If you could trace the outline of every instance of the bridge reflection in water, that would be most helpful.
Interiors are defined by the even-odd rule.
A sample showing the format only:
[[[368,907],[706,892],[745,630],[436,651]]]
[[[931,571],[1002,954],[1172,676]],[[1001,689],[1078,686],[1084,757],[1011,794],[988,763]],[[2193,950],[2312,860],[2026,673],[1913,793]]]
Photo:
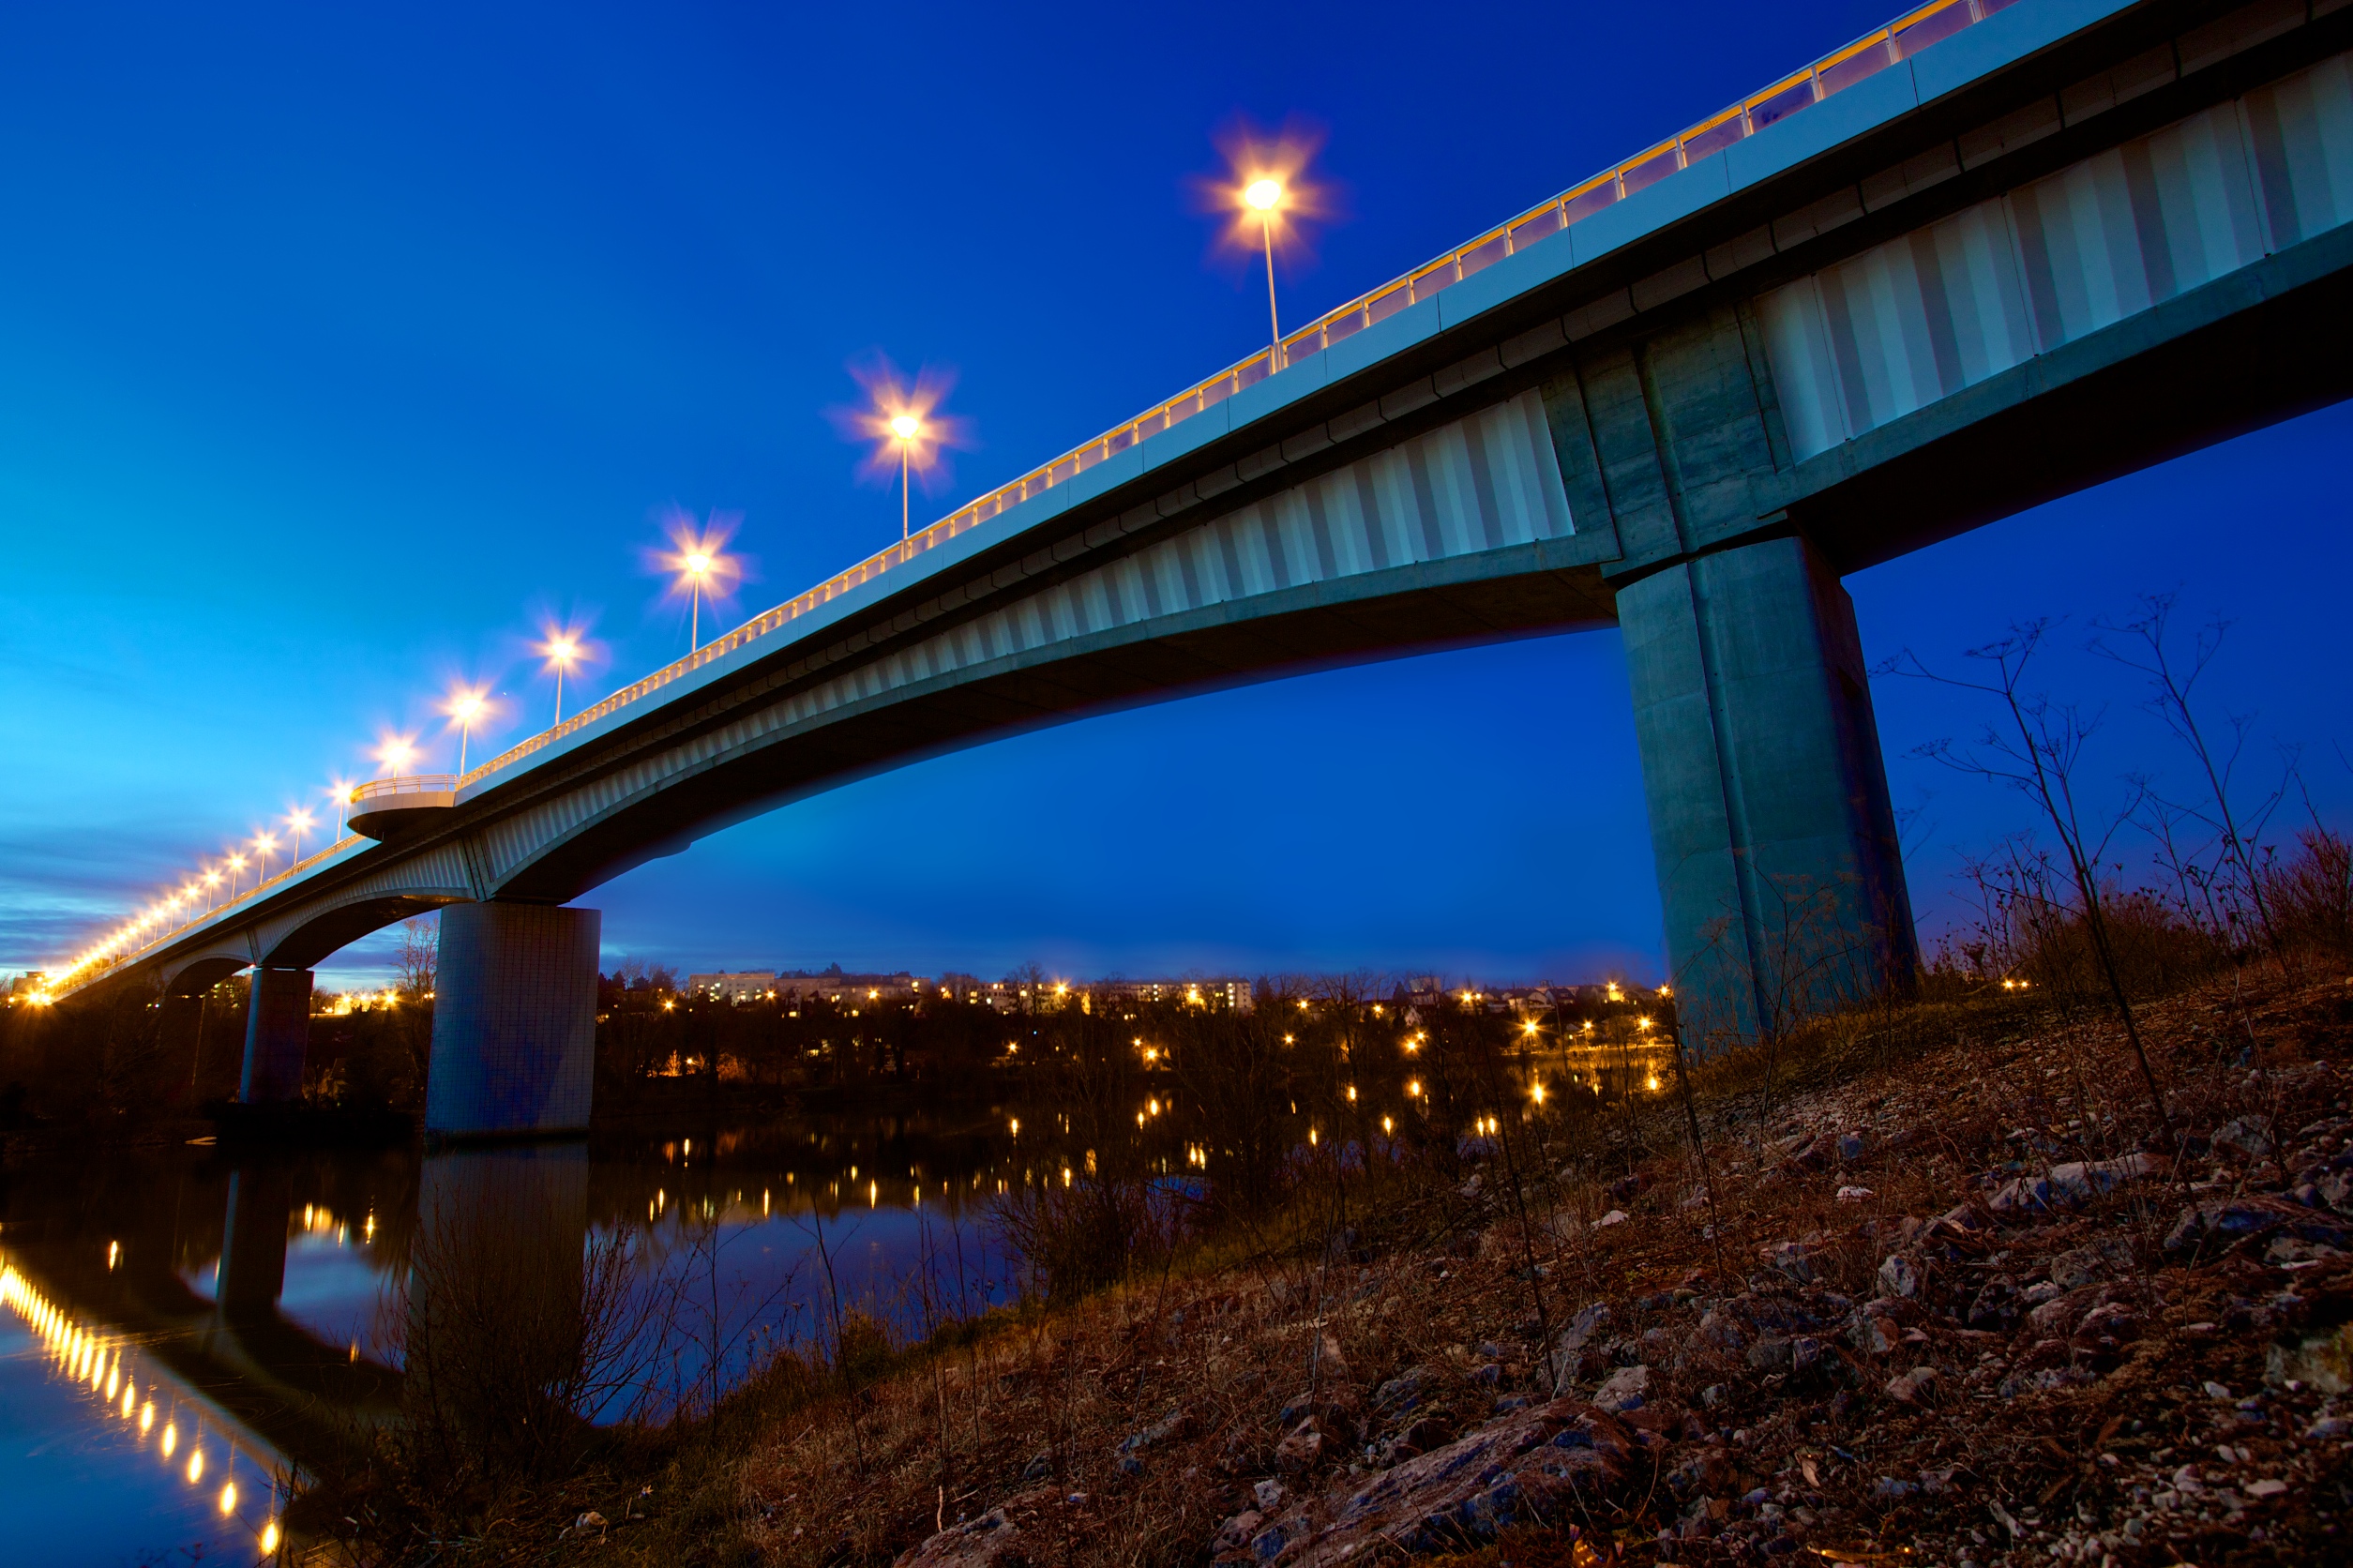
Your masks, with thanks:
[[[963,1115],[804,1116],[721,1131],[601,1134],[593,1142],[482,1149],[232,1155],[218,1149],[134,1150],[27,1158],[0,1189],[0,1328],[22,1330],[18,1354],[0,1356],[0,1439],[20,1438],[12,1528],[64,1560],[176,1549],[201,1539],[209,1552],[249,1556],[272,1526],[289,1473],[335,1455],[375,1425],[409,1414],[467,1443],[532,1442],[537,1430],[698,1408],[739,1380],[775,1347],[826,1341],[837,1301],[915,1336],[939,1314],[972,1314],[1011,1298],[1017,1280],[985,1214],[999,1193],[1092,1166],[1102,1138],[1133,1138],[1144,1170],[1183,1184],[1218,1168],[1216,1130],[1186,1123],[1161,1083],[1142,1083],[1135,1109],[1088,1133],[1047,1108],[973,1106]],[[1599,1038],[1544,1036],[1516,1057],[1496,1109],[1546,1110],[1527,1091],[1641,1096],[1667,1079],[1661,1048],[1630,1028]],[[1440,1063],[1410,1061],[1398,1082],[1348,1097],[1356,1136],[1477,1109],[1431,1105]],[[1312,1108],[1298,1105],[1277,1138],[1308,1149],[1316,1138]]]
[[[813,1336],[825,1307],[811,1289],[810,1249],[822,1232],[845,1302],[916,1331],[913,1302],[961,1299],[969,1310],[1006,1297],[1011,1277],[975,1210],[1019,1168],[992,1111],[980,1124],[902,1117],[801,1119],[752,1129],[420,1154],[406,1151],[234,1155],[211,1147],[32,1154],[0,1184],[0,1440],[25,1455],[0,1483],[12,1545],[37,1560],[132,1560],[184,1548],[249,1560],[274,1525],[287,1477],[392,1418],[422,1410],[484,1440],[500,1441],[538,1389],[598,1420],[665,1412],[733,1382],[770,1347]],[[909,1285],[930,1262],[963,1272],[926,1296]]]

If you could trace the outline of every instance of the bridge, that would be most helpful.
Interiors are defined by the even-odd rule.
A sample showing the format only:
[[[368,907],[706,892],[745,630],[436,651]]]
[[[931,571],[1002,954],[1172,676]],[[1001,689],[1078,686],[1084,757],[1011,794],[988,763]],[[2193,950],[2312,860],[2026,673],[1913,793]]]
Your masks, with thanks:
[[[1792,1000],[1902,983],[1916,963],[1913,927],[1846,574],[2077,489],[2345,397],[2353,225],[2353,10],[2341,0],[1934,0],[1084,445],[462,776],[377,781],[355,802],[353,836],[197,919],[117,932],[57,977],[57,999],[128,972],[188,996],[253,968],[243,1097],[266,1102],[298,1087],[312,965],[365,932],[427,909],[445,910],[427,1127],[454,1137],[578,1129],[588,1115],[598,915],[568,903],[614,875],[749,816],[911,760],[1116,706],[1421,649],[1617,625],[1624,638],[1669,954],[1690,1026],[1752,1031]]]

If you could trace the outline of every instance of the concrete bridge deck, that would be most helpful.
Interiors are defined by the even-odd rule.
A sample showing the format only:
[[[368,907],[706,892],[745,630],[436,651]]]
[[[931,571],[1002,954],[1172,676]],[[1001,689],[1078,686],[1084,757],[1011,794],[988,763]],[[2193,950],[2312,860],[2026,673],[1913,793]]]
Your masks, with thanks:
[[[1626,638],[1670,953],[1693,1020],[1736,1032],[1801,999],[1774,993],[1801,905],[1833,991],[1902,982],[1913,960],[1910,920],[1853,619],[1838,576],[2104,478],[2344,396],[2353,210],[2353,9],[2324,0],[2224,6],[2146,0],[1964,0],[1914,12],[1235,366],[412,804],[369,812],[383,843],[344,841],[233,907],[139,946],[98,952],[59,978],[58,996],[122,972],[154,973],[182,993],[258,965],[249,1094],[285,1093],[283,1048],[312,964],[363,932],[429,907],[475,906],[461,925],[485,957],[437,1016],[437,1103],[443,1025],[477,1042],[513,1024],[514,1064],[428,1115],[440,1127],[555,1126],[585,1114],[584,1057],[575,1090],[500,1100],[580,1046],[579,963],[595,963],[594,912],[553,908],[694,837],[853,777],[1007,732],[1193,690],[1443,645],[1619,624]]]

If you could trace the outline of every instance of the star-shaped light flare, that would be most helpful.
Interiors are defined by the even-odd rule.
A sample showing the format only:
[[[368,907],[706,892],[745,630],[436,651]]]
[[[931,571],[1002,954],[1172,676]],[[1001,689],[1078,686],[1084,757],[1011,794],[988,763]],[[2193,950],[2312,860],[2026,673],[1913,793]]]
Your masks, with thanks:
[[[458,728],[460,732],[460,747],[458,768],[460,776],[465,773],[471,731],[490,716],[491,710],[487,687],[461,685],[453,687],[444,701],[443,711],[448,717],[450,727]]]
[[[1219,248],[1230,253],[1263,257],[1269,294],[1270,324],[1275,344],[1282,339],[1275,301],[1275,262],[1278,251],[1296,257],[1306,250],[1306,224],[1335,218],[1335,191],[1329,184],[1309,179],[1305,173],[1325,138],[1321,128],[1293,116],[1271,133],[1240,117],[1220,129],[1214,141],[1229,165],[1225,176],[1199,181],[1196,190],[1204,207],[1229,219],[1220,234]]]
[[[565,681],[566,677],[576,667],[601,660],[602,650],[589,641],[584,626],[559,623],[551,619],[541,624],[541,640],[534,648],[541,659],[543,671],[553,674],[555,682],[555,703],[553,723],[560,726],[563,719]]]
[[[956,381],[953,371],[926,365],[911,379],[880,354],[847,367],[867,397],[864,407],[828,409],[828,416],[846,440],[873,444],[857,472],[862,482],[897,480],[902,498],[902,539],[910,534],[912,481],[923,477],[928,492],[952,477],[944,460],[945,451],[973,446],[970,421],[941,410]]]
[[[742,520],[739,513],[713,511],[701,523],[689,513],[674,506],[664,510],[660,522],[672,549],[648,550],[646,558],[649,570],[671,576],[669,596],[690,599],[690,650],[700,646],[700,611],[702,602],[723,603],[732,598],[734,588],[746,576],[746,562],[725,549]]]

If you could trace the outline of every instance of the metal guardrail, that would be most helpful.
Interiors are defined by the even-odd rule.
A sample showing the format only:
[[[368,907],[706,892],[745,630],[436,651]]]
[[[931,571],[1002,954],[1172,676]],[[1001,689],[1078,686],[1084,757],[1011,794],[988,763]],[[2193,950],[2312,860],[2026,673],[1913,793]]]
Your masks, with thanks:
[[[460,785],[459,776],[450,774],[430,774],[426,775],[411,775],[368,780],[354,787],[350,796],[350,806],[354,808],[365,802],[403,795],[453,792]]]
[[[594,724],[894,568],[1263,380],[1293,360],[1320,351],[1535,243],[2011,6],[2016,0],[1931,0],[1775,83],[1445,253],[1316,319],[1307,326],[911,535],[460,776],[431,775],[373,780],[358,787],[354,801],[404,793],[451,792],[473,785]],[[72,982],[77,988],[362,839],[352,835],[240,897]]]
[[[105,977],[224,913],[258,898],[350,848],[373,842],[359,834],[348,834],[324,849],[304,857],[250,888],[145,941],[135,949],[126,949],[100,964],[79,966],[62,972],[49,982],[48,992],[53,998],[61,998]]]
[[[460,776],[458,787],[470,786],[568,736],[928,550],[1256,384],[1297,358],[1319,352],[1543,238],[1872,75],[2014,3],[2011,0],[1932,0],[1781,80],[1475,238],[1320,317],[1308,326],[990,493],[538,734],[535,734]]]

